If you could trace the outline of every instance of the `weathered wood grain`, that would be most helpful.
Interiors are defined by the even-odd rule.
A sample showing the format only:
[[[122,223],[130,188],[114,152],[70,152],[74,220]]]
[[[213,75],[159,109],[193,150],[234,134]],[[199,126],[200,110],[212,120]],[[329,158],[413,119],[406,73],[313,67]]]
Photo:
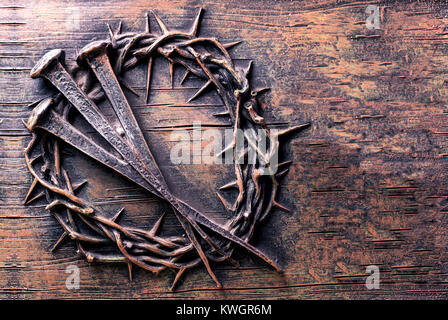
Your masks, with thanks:
[[[446,298],[448,294],[448,221],[447,216],[448,92],[445,80],[448,68],[447,29],[448,3],[398,1],[381,3],[381,29],[367,30],[365,8],[373,1],[147,1],[2,1],[0,12],[0,297],[28,299],[66,298],[222,298],[226,299],[245,298],[363,298]],[[223,41],[245,40],[230,52],[239,64],[254,59],[254,83],[273,87],[265,99],[267,120],[273,124],[297,124],[310,121],[313,127],[290,142],[288,154],[295,161],[284,181],[280,198],[292,208],[292,213],[273,212],[267,226],[261,227],[252,244],[279,258],[286,274],[280,275],[258,260],[239,250],[235,257],[242,265],[238,269],[231,265],[216,265],[215,269],[225,288],[216,290],[203,267],[188,273],[176,293],[167,291],[175,273],[165,272],[158,276],[136,269],[134,280],[130,283],[125,266],[90,265],[75,255],[74,246],[69,243],[53,254],[48,251],[63,230],[46,210],[44,201],[26,207],[22,203],[31,180],[23,159],[23,149],[31,138],[21,121],[29,118],[27,104],[49,93],[42,81],[29,79],[29,71],[44,52],[56,48],[66,49],[68,61],[86,42],[107,37],[106,22],[116,26],[120,18],[128,30],[144,30],[144,13],[155,8],[171,27],[188,27],[199,5],[206,10],[200,29],[201,35],[216,36]],[[232,169],[224,165],[192,165],[172,166],[169,160],[170,126],[190,128],[194,119],[221,129],[230,124],[226,120],[212,117],[211,112],[220,108],[220,101],[211,93],[197,101],[198,106],[184,106],[185,102],[201,84],[190,78],[184,87],[169,91],[168,67],[159,61],[156,66],[150,105],[130,96],[138,117],[174,192],[221,222],[228,216],[215,194],[218,187],[231,179]],[[76,172],[76,178],[89,178],[89,185],[83,189],[83,195],[110,210],[125,206],[127,213],[122,223],[150,226],[166,207],[130,183],[75,152],[70,163]],[[366,266],[374,264],[381,268],[381,289],[370,291],[365,288]],[[79,290],[65,289],[66,267],[73,264],[81,269],[81,286]],[[133,87],[143,95],[145,79],[143,68],[129,77]],[[163,227],[169,230],[177,229],[175,217],[169,216]],[[176,69],[177,85],[184,73]]]

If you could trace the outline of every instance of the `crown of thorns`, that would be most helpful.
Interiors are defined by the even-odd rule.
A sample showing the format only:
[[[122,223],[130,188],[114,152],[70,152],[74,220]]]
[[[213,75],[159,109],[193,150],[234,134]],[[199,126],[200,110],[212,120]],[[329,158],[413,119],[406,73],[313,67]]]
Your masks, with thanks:
[[[196,37],[202,10],[200,9],[190,30],[186,32],[169,30],[157,14],[152,12],[161,30],[161,34],[150,32],[149,16],[146,14],[146,31],[141,33],[121,33],[121,23],[114,32],[109,25],[109,40],[91,42],[78,53],[76,66],[69,68],[64,63],[64,51],[56,49],[49,52],[32,68],[31,77],[44,77],[58,90],[57,94],[35,102],[30,106],[34,108],[26,126],[32,132],[32,139],[25,151],[25,161],[34,179],[24,201],[28,204],[43,197],[49,203],[46,207],[65,230],[51,250],[55,250],[69,237],[75,242],[78,250],[89,262],[126,263],[132,279],[132,264],[156,273],[168,268],[177,270],[171,289],[175,288],[176,284],[186,270],[203,263],[217,286],[222,287],[210,266],[210,262],[234,261],[231,257],[235,246],[240,246],[257,256],[279,271],[277,263],[249,243],[257,225],[264,220],[275,207],[285,211],[290,211],[278,202],[279,179],[287,172],[290,161],[272,164],[270,159],[278,154],[280,142],[279,138],[309,125],[305,124],[273,133],[266,127],[258,98],[267,88],[255,90],[250,88],[249,77],[252,62],[245,68],[236,68],[227,50],[240,42],[222,44],[216,38]],[[154,56],[164,57],[170,64],[170,78],[173,86],[174,65],[181,65],[186,70],[181,85],[189,74],[206,82],[190,99],[189,103],[210,87],[214,87],[223,102],[225,110],[215,116],[228,116],[235,130],[260,129],[268,138],[269,146],[265,152],[257,147],[257,137],[245,133],[243,147],[236,148],[235,138],[220,154],[231,152],[235,160],[255,155],[252,161],[235,161],[235,176],[235,180],[221,187],[220,191],[237,191],[236,201],[232,204],[218,191],[218,197],[233,217],[224,225],[220,225],[172,194],[142,133],[123,89],[139,96],[123,79],[123,74],[141,64],[147,64],[146,98],[148,102]],[[163,212],[151,229],[132,228],[118,223],[124,209],[111,216],[76,193],[88,181],[74,182],[64,165],[64,155],[60,148],[69,145],[122,175],[171,205],[173,213],[179,221],[186,236],[159,236],[158,231],[165,214]],[[112,147],[113,152],[80,130],[70,121],[72,113],[80,114]],[[105,118],[97,105],[105,98],[111,104],[119,121],[118,127]],[[105,247],[113,248],[105,252]]]

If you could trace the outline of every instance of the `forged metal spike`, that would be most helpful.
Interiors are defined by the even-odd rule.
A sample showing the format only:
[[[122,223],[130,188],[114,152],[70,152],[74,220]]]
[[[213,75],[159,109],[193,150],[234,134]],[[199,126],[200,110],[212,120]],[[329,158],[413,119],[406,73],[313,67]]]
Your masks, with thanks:
[[[286,212],[290,213],[291,211],[290,209],[284,206],[276,201],[274,201],[273,203],[273,207],[274,206]]]
[[[57,250],[65,241],[69,239],[69,235],[65,230],[63,233],[58,239],[55,243],[50,250],[50,252],[53,252]]]
[[[190,33],[192,36],[196,36],[197,34],[200,21],[202,10],[202,8],[200,8],[198,13],[193,24],[191,28]]]
[[[145,180],[127,163],[107,151],[98,145],[51,109],[51,98],[48,98],[39,104],[33,111],[27,124],[27,128],[31,131],[40,128],[58,137],[62,140],[69,144],[96,160],[113,169],[129,179],[140,185],[149,191],[160,196],[160,193],[156,190]]]
[[[166,182],[157,165],[153,155],[152,155],[138,123],[128,102],[119,84],[107,54],[107,49],[110,43],[101,41],[92,43],[82,49],[78,57],[78,61],[86,61],[91,68],[98,79],[115,111],[120,122],[124,130],[127,139],[132,146],[132,150],[140,159],[144,165],[157,180],[157,183],[167,188]],[[140,172],[140,168],[135,168]]]
[[[152,56],[150,56],[148,62],[147,70],[146,87],[146,103],[148,103],[149,99],[149,94],[151,78],[152,66]]]
[[[36,186],[37,186],[38,180],[37,178],[34,178],[33,182],[32,182],[30,187],[25,198],[23,203],[26,204],[28,203],[28,200],[31,195],[33,192]]]
[[[306,123],[301,125],[288,128],[283,130],[276,133],[274,134],[279,137],[286,135],[295,131],[304,129],[310,126],[311,125],[310,123]]]
[[[169,31],[165,24],[162,20],[154,10],[151,10],[151,12],[155,18],[160,28],[164,35],[169,33]]]
[[[208,80],[192,97],[187,101],[188,103],[194,100],[195,99],[205,91],[213,82],[210,80]]]
[[[118,220],[121,216],[125,209],[123,208],[121,208],[114,216],[111,220],[115,222],[115,221],[119,221]]]
[[[63,66],[60,60],[63,60],[64,54],[62,50],[56,49],[49,52],[35,65],[30,74],[32,78],[41,77],[45,78],[51,82],[83,116],[91,126],[111,144],[123,157],[133,167],[137,170],[148,183],[158,185],[153,188],[160,188],[160,182],[154,178],[152,173],[142,168],[141,160],[133,156],[135,152],[118,134],[98,109],[96,105],[86,96]],[[108,44],[102,41],[102,44],[92,43],[90,49],[84,48],[82,55],[87,55],[97,51],[105,50]]]
[[[238,46],[237,45],[242,43],[242,41],[234,41],[236,42],[226,43],[228,44],[223,44],[223,47],[227,50],[233,48],[234,46]]]
[[[236,180],[231,182],[230,182],[221,187],[220,186],[220,190],[223,190],[233,188],[237,188],[237,182]]]
[[[185,72],[185,73],[180,83],[182,85],[185,81],[190,73],[190,72],[187,68]]]

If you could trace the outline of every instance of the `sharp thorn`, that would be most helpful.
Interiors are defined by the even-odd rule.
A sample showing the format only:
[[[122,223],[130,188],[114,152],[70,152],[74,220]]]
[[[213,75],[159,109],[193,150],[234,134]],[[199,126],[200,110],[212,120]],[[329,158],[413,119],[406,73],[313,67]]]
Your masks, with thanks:
[[[63,168],[63,173],[66,183],[67,186],[70,193],[73,194],[74,192],[73,188],[68,172],[64,169]]]
[[[115,45],[116,41],[115,39],[115,35],[110,24],[108,22],[107,24],[108,30],[110,39],[113,45]]]
[[[133,94],[137,97],[141,96],[128,84],[127,83],[124,79],[120,78],[119,81],[119,82],[122,86]]]
[[[40,193],[31,199],[25,202],[24,204],[28,205],[29,204],[46,195],[44,194],[46,193],[42,192]]]
[[[304,129],[310,126],[311,125],[310,123],[306,123],[301,125],[288,128],[277,132],[276,135],[279,137],[285,135],[286,135],[295,131]]]
[[[211,82],[213,81],[209,80],[188,100],[188,103],[195,99],[201,94],[203,93],[205,89],[213,83]]]
[[[255,97],[266,92],[271,90],[271,88],[269,87],[264,87],[266,88],[256,89],[251,92],[251,95]]]
[[[174,87],[174,63],[170,62],[169,67],[170,79],[171,85],[171,89],[175,88]]]
[[[190,72],[187,68],[186,71],[180,83],[182,85],[185,81],[190,73]]]
[[[155,18],[161,30],[162,30],[163,34],[165,34],[169,33],[169,31],[165,24],[155,11],[151,10],[151,12]]]
[[[229,202],[225,199],[224,198],[224,197],[218,192],[216,193],[226,209],[231,212],[233,212],[234,211],[233,206],[231,206]]]
[[[223,190],[232,188],[236,188],[237,186],[237,181],[235,181],[237,180],[233,181],[224,185],[225,186],[220,187],[220,190]]]
[[[286,169],[282,171],[277,173],[276,176],[278,178],[280,178],[286,174],[289,170],[289,168]]]
[[[213,116],[218,117],[226,116],[230,116],[230,113],[228,111],[224,111],[220,113],[213,114]]]
[[[187,269],[188,268],[182,267],[184,268],[180,268],[176,275],[174,280],[173,281],[171,288],[170,286],[170,291],[173,291],[177,283],[180,279],[182,275]]]
[[[38,182],[38,179],[36,178],[34,178],[33,182],[32,182],[30,187],[24,200],[24,204],[27,204],[28,200],[35,188]]]
[[[236,42],[226,43],[228,44],[223,44],[224,48],[227,50],[233,48],[233,47],[238,45],[239,44],[243,42],[241,41],[234,41]]]
[[[129,280],[131,281],[133,280],[132,267],[132,263],[128,261],[127,265],[128,265]]]
[[[151,235],[151,236],[155,236],[158,230],[165,215],[165,211],[159,218],[152,228],[149,232]]]
[[[64,242],[64,241],[68,239],[69,234],[65,231],[63,233],[52,247],[50,250],[50,252],[53,252],[61,246]]]
[[[147,72],[146,87],[146,103],[148,103],[149,99],[149,94],[151,78],[152,66],[152,56],[150,56],[148,62]]]
[[[29,108],[31,108],[35,106],[45,99],[48,97],[44,98],[43,98],[36,101],[32,103],[27,106]]]
[[[248,65],[246,69],[244,71],[244,75],[247,77],[249,74],[251,70],[253,62],[254,61],[250,60]]]
[[[34,162],[42,157],[42,154],[39,154],[30,160],[30,164],[33,164]]]
[[[54,164],[57,177],[60,177],[61,173],[61,163],[60,150],[60,146],[58,141],[56,140],[54,143]]]
[[[190,31],[190,35],[195,36],[197,35],[199,25],[202,11],[202,8],[200,8]]]
[[[234,147],[233,143],[232,143],[216,155],[217,158],[221,156],[229,150],[233,148]]]
[[[274,201],[273,204],[276,207],[286,212],[290,213],[291,211],[291,210],[277,202],[278,201]]]
[[[114,222],[118,220],[123,212],[124,212],[124,208],[121,208],[114,216],[112,219],[113,222],[114,220]]]
[[[282,166],[290,165],[292,162],[292,160],[287,160],[289,161],[283,161],[285,162],[278,163],[277,167],[280,168]]]
[[[238,160],[240,161],[247,155],[249,150],[247,149],[249,148],[245,148],[238,156]]]
[[[182,217],[174,211],[179,220],[187,235],[197,252],[205,266],[209,274],[213,280],[214,280],[218,287],[222,286],[221,285],[215,274],[213,272],[210,265],[206,255],[203,250],[193,231],[192,226],[193,221],[188,218]]]
[[[150,32],[150,19],[148,14],[147,12],[145,13],[146,19],[145,32],[148,33]]]
[[[186,71],[180,83],[182,85],[185,81],[186,80],[190,73],[190,72],[187,68]]]
[[[115,33],[115,35],[119,35],[121,33],[122,29],[122,22],[120,19],[119,24]]]
[[[108,22],[107,24],[109,35],[111,38],[114,38],[114,31],[113,33],[112,28],[110,24]]]
[[[73,186],[73,191],[75,192],[79,189],[86,184],[87,184],[88,181],[86,180],[83,181]]]

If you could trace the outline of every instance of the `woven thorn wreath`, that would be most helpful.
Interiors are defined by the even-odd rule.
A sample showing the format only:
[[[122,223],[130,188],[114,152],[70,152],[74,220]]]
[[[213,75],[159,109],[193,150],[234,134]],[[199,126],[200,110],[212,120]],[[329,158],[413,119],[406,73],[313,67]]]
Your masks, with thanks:
[[[40,77],[47,79],[59,92],[55,95],[35,102],[30,106],[34,108],[26,126],[32,132],[32,139],[25,151],[25,158],[28,168],[34,179],[25,198],[25,205],[44,197],[48,203],[46,207],[65,230],[51,250],[55,250],[69,237],[75,242],[79,252],[90,262],[127,263],[132,280],[132,264],[155,273],[168,269],[178,270],[170,289],[175,287],[184,272],[202,263],[218,287],[222,287],[210,266],[210,262],[235,261],[231,258],[235,245],[240,246],[259,257],[279,271],[277,263],[249,243],[256,228],[275,207],[285,211],[290,211],[278,202],[279,180],[288,170],[290,160],[273,165],[270,160],[278,156],[281,138],[294,131],[306,128],[309,123],[274,132],[266,127],[258,98],[267,88],[255,90],[250,88],[249,77],[252,62],[244,69],[236,68],[227,50],[240,42],[221,44],[216,38],[196,37],[202,10],[201,8],[189,32],[170,31],[157,14],[152,12],[162,32],[158,34],[150,32],[148,14],[145,33],[121,33],[121,23],[115,32],[109,27],[109,40],[91,42],[79,52],[76,66],[70,68],[65,65],[63,50],[52,50],[39,61],[30,73],[33,78]],[[124,74],[138,65],[147,63],[146,102],[148,102],[153,59],[157,56],[165,58],[170,64],[171,83],[173,84],[174,65],[182,66],[186,71],[182,83],[190,74],[206,82],[189,101],[194,100],[208,88],[213,87],[223,101],[225,110],[215,116],[228,116],[233,125],[235,135],[232,143],[221,151],[221,156],[231,151],[234,160],[235,180],[221,187],[220,191],[236,191],[236,202],[230,203],[220,192],[216,193],[233,217],[222,227],[171,193],[134,117],[122,88],[138,95],[123,79]],[[61,151],[64,145],[69,145],[119,173],[170,204],[186,236],[159,236],[158,231],[165,214],[161,216],[150,230],[130,227],[118,223],[124,209],[111,216],[76,194],[86,181],[75,183],[64,165],[65,154]],[[71,119],[79,114],[114,148],[112,152],[74,126]],[[121,123],[118,127],[106,119],[97,106],[107,98]],[[259,130],[266,136],[269,144],[264,152],[257,147],[257,137],[250,134]],[[238,148],[235,142],[238,129],[244,131],[244,144]]]

